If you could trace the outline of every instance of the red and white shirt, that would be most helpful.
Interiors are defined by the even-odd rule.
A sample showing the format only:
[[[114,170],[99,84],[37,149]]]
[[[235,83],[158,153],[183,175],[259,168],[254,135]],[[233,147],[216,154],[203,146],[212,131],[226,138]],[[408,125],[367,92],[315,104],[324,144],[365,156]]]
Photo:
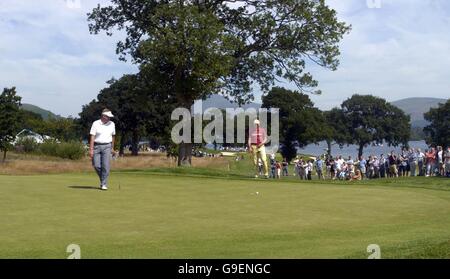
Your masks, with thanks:
[[[255,127],[257,128],[253,128],[250,132],[250,143],[253,145],[259,145],[263,143],[266,139],[267,138],[267,134],[265,129],[260,127]]]

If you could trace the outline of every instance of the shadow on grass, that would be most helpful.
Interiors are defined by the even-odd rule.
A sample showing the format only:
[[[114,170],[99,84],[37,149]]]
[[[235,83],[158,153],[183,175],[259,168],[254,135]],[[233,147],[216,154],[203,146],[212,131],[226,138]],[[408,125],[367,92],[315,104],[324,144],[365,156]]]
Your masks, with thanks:
[[[98,187],[90,186],[68,186],[68,188],[80,190],[96,190],[100,191],[102,190]]]

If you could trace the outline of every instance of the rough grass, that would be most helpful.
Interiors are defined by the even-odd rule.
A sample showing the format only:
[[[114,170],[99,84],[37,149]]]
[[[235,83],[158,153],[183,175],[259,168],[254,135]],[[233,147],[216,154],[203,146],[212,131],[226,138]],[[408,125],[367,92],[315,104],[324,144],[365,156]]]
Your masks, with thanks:
[[[91,162],[89,158],[85,158],[76,161],[60,159],[53,157],[22,154],[13,154],[8,155],[8,161],[4,164],[0,164],[0,174],[17,175],[50,174],[77,172],[92,172]],[[112,162],[112,169],[117,170],[147,169],[156,168],[176,168],[176,162],[172,159],[167,158],[165,154],[159,153],[151,153],[147,154],[143,154],[137,157],[129,156],[124,157]],[[202,167],[212,169],[226,169],[228,165],[228,161],[223,158],[193,158],[193,165],[196,167]]]

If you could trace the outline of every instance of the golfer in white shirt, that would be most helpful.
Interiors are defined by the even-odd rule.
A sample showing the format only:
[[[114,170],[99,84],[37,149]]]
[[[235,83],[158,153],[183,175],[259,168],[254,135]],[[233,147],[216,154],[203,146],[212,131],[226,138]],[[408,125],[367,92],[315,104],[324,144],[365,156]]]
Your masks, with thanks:
[[[115,134],[116,134],[114,122],[110,121],[110,118],[114,117],[110,110],[104,109],[102,113],[101,119],[97,120],[93,124],[90,131],[90,156],[92,160],[92,163],[99,177],[100,181],[100,187],[103,191],[108,189],[108,179],[110,171],[110,167],[111,155],[115,153],[114,148]]]

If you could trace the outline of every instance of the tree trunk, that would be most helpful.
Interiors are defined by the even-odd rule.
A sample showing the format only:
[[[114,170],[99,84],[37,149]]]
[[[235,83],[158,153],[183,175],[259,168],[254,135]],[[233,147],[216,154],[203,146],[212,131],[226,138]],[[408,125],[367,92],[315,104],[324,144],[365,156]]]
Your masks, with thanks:
[[[192,143],[181,143],[179,146],[178,166],[191,166],[192,160]]]
[[[137,129],[136,128],[133,132],[132,139],[132,156],[138,156],[139,150],[139,133]]]
[[[331,140],[327,140],[326,143],[327,141],[327,153],[330,158],[331,156],[331,149],[332,145]]]
[[[359,146],[358,157],[359,159],[362,155],[363,157],[363,151],[365,144],[361,144],[360,142]]]
[[[178,166],[191,166],[192,160],[192,149],[193,145],[192,140],[192,136],[191,138],[191,142],[189,143],[183,143],[179,144],[178,161]],[[194,100],[187,99],[183,98],[186,96],[182,93],[177,94],[179,97],[180,104],[182,104],[182,107],[187,108],[185,109],[191,110],[191,106],[194,104]],[[184,91],[179,91],[182,92]]]
[[[7,152],[6,148],[3,152],[3,158],[2,162],[5,163],[6,161],[6,156]]]

